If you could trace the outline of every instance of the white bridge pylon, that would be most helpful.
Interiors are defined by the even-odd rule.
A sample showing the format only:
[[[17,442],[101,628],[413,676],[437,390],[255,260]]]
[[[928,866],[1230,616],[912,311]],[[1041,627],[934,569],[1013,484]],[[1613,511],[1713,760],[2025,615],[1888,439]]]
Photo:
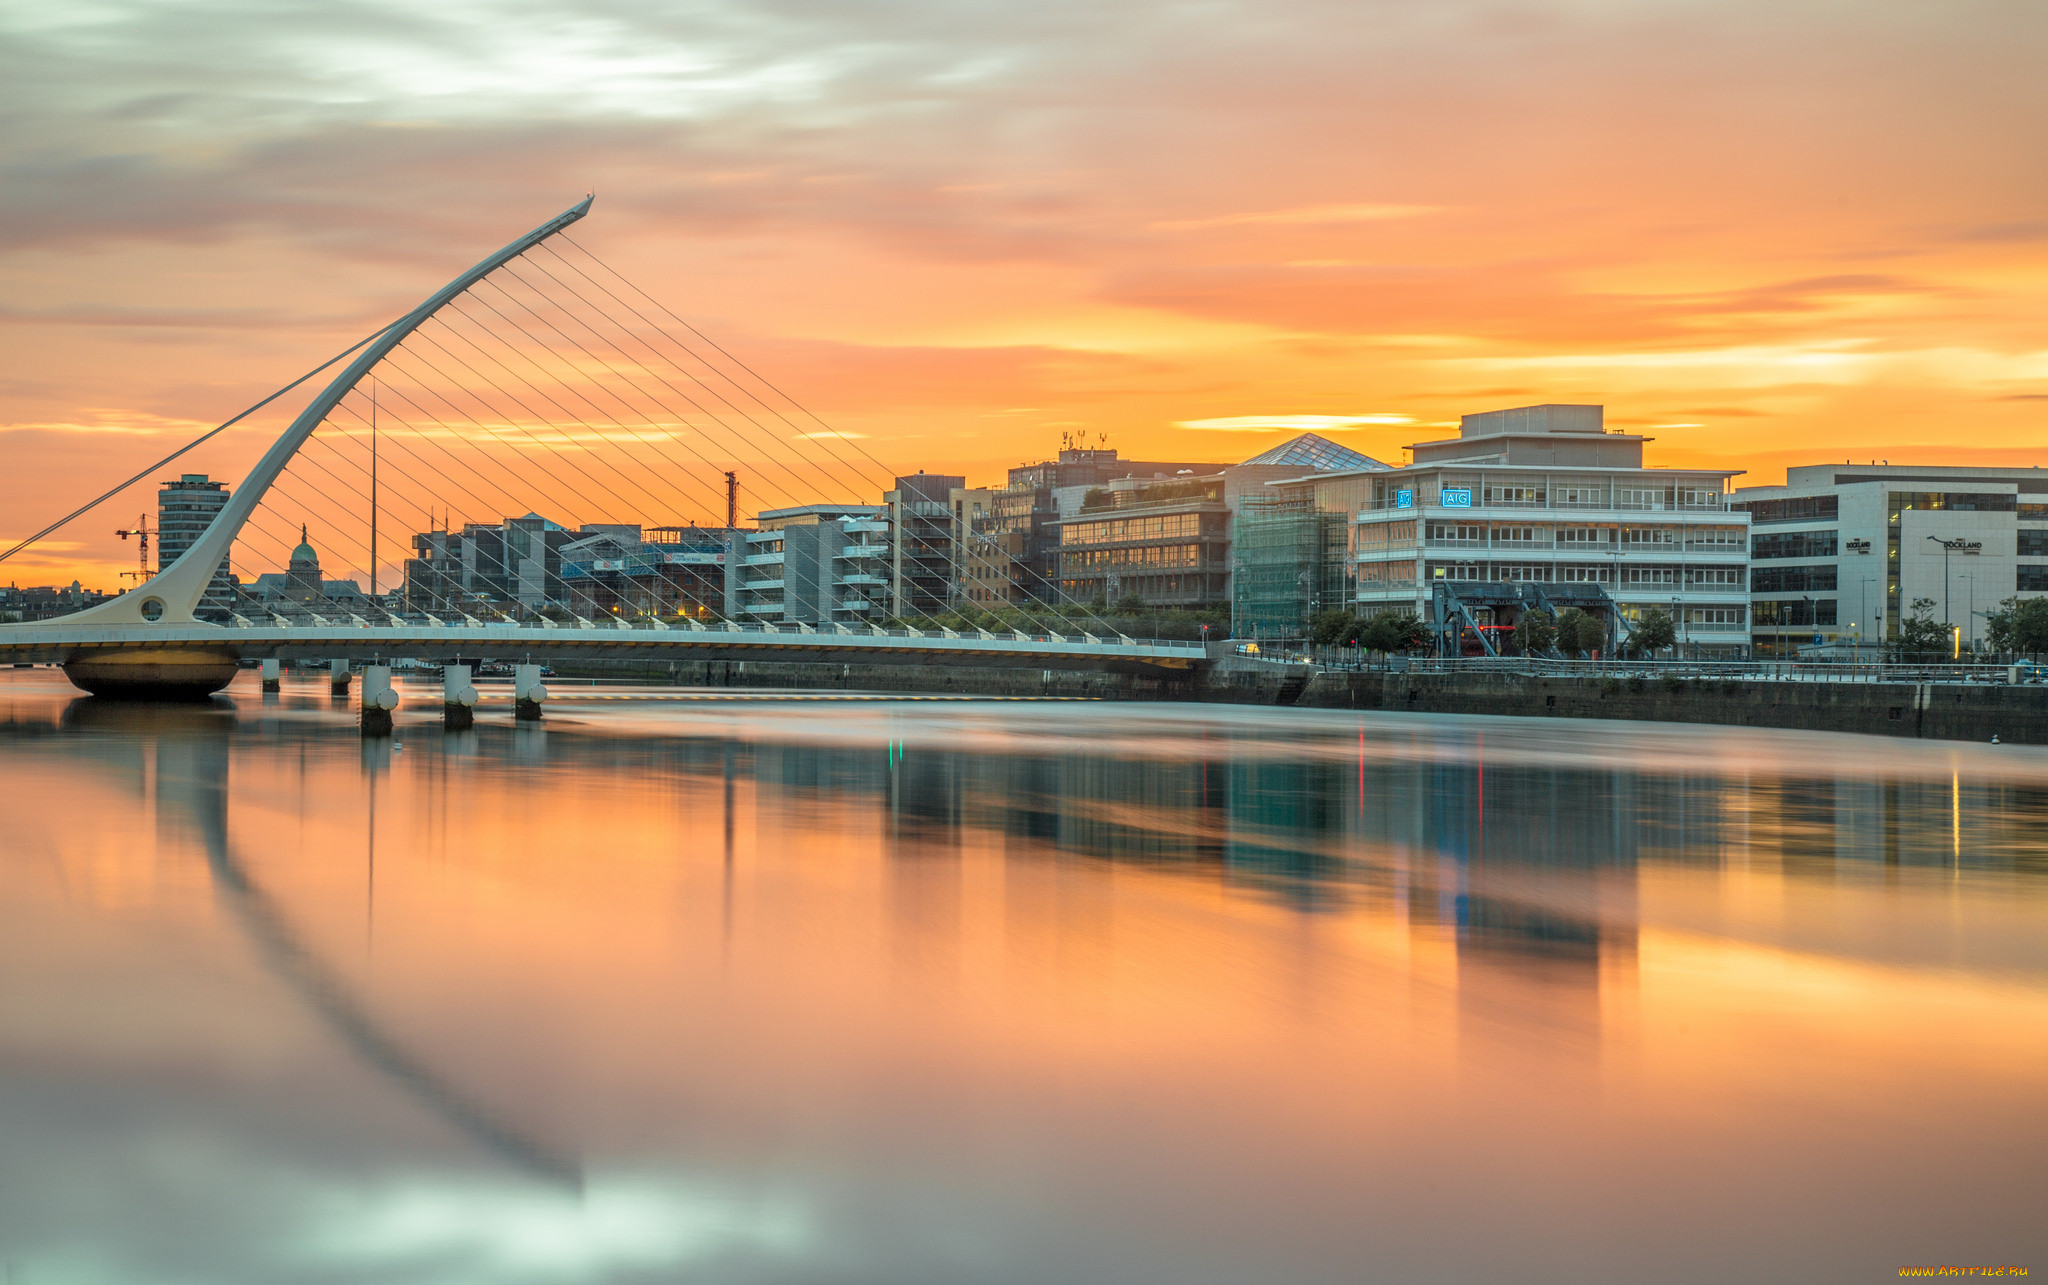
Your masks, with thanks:
[[[595,197],[590,196],[477,263],[374,338],[302,411],[258,461],[203,534],[176,561],[127,594],[64,618],[64,626],[84,637],[101,627],[173,626],[198,624],[196,613],[212,577],[271,486],[333,409],[380,361],[436,313],[496,269],[570,226],[587,214]]]

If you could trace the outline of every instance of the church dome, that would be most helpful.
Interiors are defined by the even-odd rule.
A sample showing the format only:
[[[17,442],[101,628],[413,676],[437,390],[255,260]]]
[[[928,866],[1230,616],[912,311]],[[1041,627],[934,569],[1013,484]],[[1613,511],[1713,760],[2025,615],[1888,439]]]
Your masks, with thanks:
[[[290,555],[290,561],[295,564],[300,563],[318,564],[318,555],[310,544],[306,526],[302,523],[301,536],[301,541],[297,547],[293,549]]]

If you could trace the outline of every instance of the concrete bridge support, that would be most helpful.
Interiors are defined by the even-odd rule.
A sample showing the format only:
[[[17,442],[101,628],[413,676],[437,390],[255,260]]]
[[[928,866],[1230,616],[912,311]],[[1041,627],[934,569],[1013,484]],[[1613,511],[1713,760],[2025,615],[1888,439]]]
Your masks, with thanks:
[[[348,695],[350,683],[350,662],[342,657],[330,661],[330,692],[333,697],[344,698]]]
[[[398,707],[399,697],[391,681],[391,668],[386,665],[369,665],[363,671],[361,714],[361,730],[364,737],[389,736],[393,728],[393,711]]]
[[[541,666],[534,664],[522,664],[515,667],[515,719],[521,721],[536,721],[542,718],[542,704],[549,694],[541,681]]]
[[[261,692],[268,694],[273,694],[281,692],[281,661],[273,658],[261,661]]]
[[[471,681],[471,670],[468,665],[448,664],[443,667],[444,685],[444,725],[449,731],[470,728],[475,720],[473,710],[479,696]]]

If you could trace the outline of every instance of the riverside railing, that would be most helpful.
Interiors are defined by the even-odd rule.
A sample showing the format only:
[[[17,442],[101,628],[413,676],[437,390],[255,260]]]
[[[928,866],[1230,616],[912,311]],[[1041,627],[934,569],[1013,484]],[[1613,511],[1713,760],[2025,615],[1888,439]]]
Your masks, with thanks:
[[[1365,656],[1355,648],[1319,647],[1284,649],[1268,646],[1254,659],[1279,664],[1309,664],[1338,672],[1499,673],[1538,677],[1689,680],[1793,681],[1831,683],[2040,683],[2048,679],[2048,669],[2020,659],[1993,663],[1843,662],[1744,659],[1728,660],[1573,660],[1522,656],[1445,658],[1413,656]]]

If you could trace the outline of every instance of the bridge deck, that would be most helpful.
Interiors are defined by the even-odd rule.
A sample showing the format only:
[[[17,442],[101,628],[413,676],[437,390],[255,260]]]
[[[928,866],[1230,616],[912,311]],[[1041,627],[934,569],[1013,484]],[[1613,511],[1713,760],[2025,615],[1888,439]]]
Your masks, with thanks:
[[[330,658],[369,659],[533,658],[762,659],[856,663],[934,663],[1095,668],[1115,661],[1184,669],[1206,659],[1201,642],[1094,640],[1085,635],[946,635],[937,631],[845,632],[730,626],[726,628],[556,627],[505,624],[465,625],[230,627],[195,625],[66,627],[61,620],[0,626],[0,663],[57,662],[120,649],[227,650],[244,659],[320,660]]]

